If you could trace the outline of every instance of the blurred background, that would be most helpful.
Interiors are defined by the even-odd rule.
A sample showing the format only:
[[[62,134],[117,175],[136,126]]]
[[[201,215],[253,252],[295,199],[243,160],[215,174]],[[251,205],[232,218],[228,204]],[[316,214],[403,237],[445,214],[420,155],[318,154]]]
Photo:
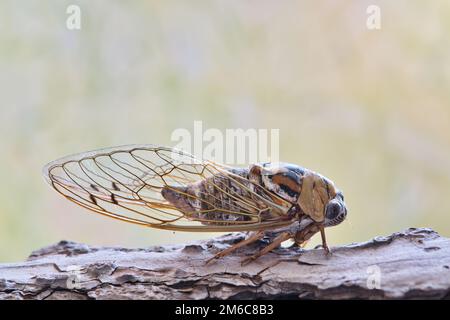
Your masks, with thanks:
[[[1,0],[0,5],[0,262],[23,260],[35,249],[66,239],[96,245],[145,246],[207,238],[212,234],[173,233],[142,228],[92,214],[59,196],[42,180],[41,169],[48,162],[65,155],[103,147],[132,143],[175,144],[169,137],[176,128],[192,129],[194,120],[202,120],[204,128],[280,128],[280,159],[313,169],[332,179],[344,192],[349,211],[348,220],[327,232],[329,244],[334,245],[366,240],[410,227],[431,227],[446,237],[450,235],[450,100],[450,2],[446,1],[277,1],[131,1]],[[71,30],[66,27],[68,5],[77,5],[81,10],[81,30]],[[381,29],[371,30],[366,26],[368,5],[380,6]],[[320,241],[317,235],[311,246]]]

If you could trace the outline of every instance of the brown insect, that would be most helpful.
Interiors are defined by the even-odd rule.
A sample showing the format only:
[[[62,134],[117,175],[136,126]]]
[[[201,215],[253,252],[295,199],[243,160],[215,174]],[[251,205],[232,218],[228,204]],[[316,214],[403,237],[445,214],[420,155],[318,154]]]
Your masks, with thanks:
[[[225,256],[238,248],[261,239],[269,232],[272,236],[272,243],[245,261],[251,261],[273,250],[286,240],[293,239],[297,245],[302,245],[317,232],[321,232],[323,248],[329,253],[323,228],[339,224],[345,219],[347,212],[342,193],[337,190],[332,181],[312,171],[295,165],[282,163],[253,164],[246,168],[234,168],[209,161],[201,161],[182,151],[172,148],[149,145],[129,145],[68,156],[50,163],[44,167],[44,175],[49,184],[62,195],[81,206],[108,217],[149,227],[177,231],[206,232],[221,232],[252,231],[248,238],[216,254],[210,261]]]

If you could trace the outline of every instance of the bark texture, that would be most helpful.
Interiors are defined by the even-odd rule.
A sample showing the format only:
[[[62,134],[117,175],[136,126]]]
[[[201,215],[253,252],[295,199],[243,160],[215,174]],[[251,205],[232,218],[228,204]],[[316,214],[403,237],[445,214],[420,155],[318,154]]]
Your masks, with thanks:
[[[289,299],[296,298],[319,299],[403,299],[426,298],[442,299],[450,297],[450,239],[442,237],[432,230],[411,228],[385,237],[378,237],[366,242],[331,248],[332,256],[325,256],[322,249],[303,250],[299,248],[281,248],[245,266],[241,266],[240,261],[265,245],[264,241],[246,247],[210,265],[205,265],[205,261],[215,253],[243,239],[245,235],[241,233],[231,234],[205,241],[201,241],[185,245],[151,247],[143,249],[131,249],[115,247],[100,247],[65,241],[33,252],[27,261],[20,263],[0,264],[0,299],[231,299]]]

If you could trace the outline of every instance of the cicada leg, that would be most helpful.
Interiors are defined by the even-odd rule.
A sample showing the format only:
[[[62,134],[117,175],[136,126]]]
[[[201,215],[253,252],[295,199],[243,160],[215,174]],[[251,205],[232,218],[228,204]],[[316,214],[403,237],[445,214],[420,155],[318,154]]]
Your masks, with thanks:
[[[324,227],[323,225],[320,225],[319,228],[321,234],[322,242],[322,246],[328,256],[329,254],[330,256],[331,252],[327,244],[326,239]]]
[[[265,231],[259,231],[254,233],[249,237],[248,238],[241,241],[224,250],[219,252],[216,254],[211,258],[206,261],[206,265],[233,252],[234,251],[242,247],[257,241],[263,238],[265,233],[263,232]]]
[[[241,265],[245,265],[268,253],[276,248],[281,245],[281,243],[294,237],[293,236],[292,234],[288,232],[284,232],[280,234],[271,242],[271,243],[255,254],[250,257],[243,260],[242,259]]]

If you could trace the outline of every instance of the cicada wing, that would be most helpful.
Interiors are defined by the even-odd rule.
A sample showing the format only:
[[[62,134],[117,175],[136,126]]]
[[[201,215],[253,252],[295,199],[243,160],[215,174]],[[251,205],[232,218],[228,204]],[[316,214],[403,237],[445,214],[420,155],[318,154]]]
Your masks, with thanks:
[[[211,177],[221,175],[231,175],[235,182],[234,186],[239,185],[243,188],[249,188],[249,183],[244,177],[233,175],[228,167],[207,161],[201,161],[189,154],[176,149],[149,145],[129,145],[74,155],[57,160],[44,167],[44,176],[53,188],[68,199],[92,211],[117,219],[146,226],[164,229],[194,231],[220,231],[249,230],[263,228],[270,228],[272,224],[286,224],[285,220],[267,222],[261,219],[261,208],[256,206],[253,199],[249,199],[226,184],[222,185],[216,181],[215,187],[228,194],[227,201],[233,201],[235,210],[230,214],[245,215],[247,219],[235,219],[235,221],[211,221],[201,215],[194,215],[190,212],[185,212],[162,196],[163,189],[180,190],[188,185],[202,181],[213,181]],[[225,204],[223,199],[216,199],[213,204],[215,210],[230,210],[229,203]],[[198,201],[206,201],[207,197],[198,194]],[[265,199],[269,208],[270,202],[269,197],[257,196]]]

